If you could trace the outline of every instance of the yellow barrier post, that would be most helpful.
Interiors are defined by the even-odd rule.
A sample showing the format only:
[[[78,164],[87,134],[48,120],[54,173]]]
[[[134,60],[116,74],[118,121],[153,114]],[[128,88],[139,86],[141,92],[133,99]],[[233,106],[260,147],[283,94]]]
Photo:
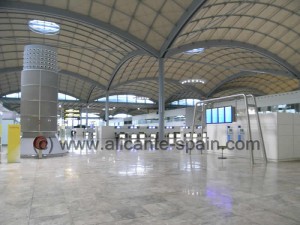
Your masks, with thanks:
[[[7,162],[9,163],[13,163],[20,162],[20,125],[15,124],[12,124],[8,125],[8,137],[7,156]]]

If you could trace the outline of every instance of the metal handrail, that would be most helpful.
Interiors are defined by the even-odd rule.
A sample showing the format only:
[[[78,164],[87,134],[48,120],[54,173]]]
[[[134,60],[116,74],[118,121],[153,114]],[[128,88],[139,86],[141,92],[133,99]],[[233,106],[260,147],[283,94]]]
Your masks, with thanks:
[[[255,96],[251,94],[245,95],[247,94],[236,94],[234,95],[221,97],[210,99],[200,101],[195,104],[193,116],[192,130],[192,134],[194,133],[196,116],[197,108],[201,105],[203,105],[203,109],[204,109],[206,103],[211,103],[220,102],[224,100],[230,100],[230,99],[234,100],[238,100],[239,98],[244,99],[246,113],[247,121],[247,128],[248,130],[247,135],[249,140],[252,140],[251,124],[250,123],[249,109],[248,98],[252,98],[255,108],[255,114],[257,118],[257,123],[260,139],[263,148],[262,152],[263,152],[264,163],[266,164],[267,162],[267,158],[264,141],[259,117],[257,109],[257,106]],[[252,150],[248,153],[250,153],[250,162],[252,166],[254,163],[254,159],[253,152]],[[202,134],[203,132],[203,125],[202,127]],[[190,149],[189,154],[191,154],[191,150]],[[202,114],[204,114],[204,110],[202,112]],[[202,121],[204,117],[202,115]]]

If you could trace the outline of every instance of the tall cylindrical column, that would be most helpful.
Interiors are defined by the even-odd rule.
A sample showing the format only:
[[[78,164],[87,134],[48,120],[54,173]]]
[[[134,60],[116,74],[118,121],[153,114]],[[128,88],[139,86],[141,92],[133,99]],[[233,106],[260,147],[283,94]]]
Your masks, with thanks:
[[[23,70],[21,74],[21,129],[23,138],[33,138],[39,135],[42,135],[46,137],[54,137],[57,130],[57,102],[58,94],[57,53],[55,48],[42,45],[26,45],[24,51],[24,59]]]

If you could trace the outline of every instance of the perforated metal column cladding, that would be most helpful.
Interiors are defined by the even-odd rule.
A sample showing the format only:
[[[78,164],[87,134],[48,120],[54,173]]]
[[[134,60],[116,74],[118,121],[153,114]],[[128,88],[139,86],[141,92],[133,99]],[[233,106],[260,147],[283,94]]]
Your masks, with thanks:
[[[35,137],[39,135],[43,135],[47,137],[53,137],[57,131],[57,99],[58,93],[57,54],[56,49],[48,46],[38,45],[26,45],[24,51],[24,57],[23,70],[21,74],[21,126],[22,136],[26,138]]]

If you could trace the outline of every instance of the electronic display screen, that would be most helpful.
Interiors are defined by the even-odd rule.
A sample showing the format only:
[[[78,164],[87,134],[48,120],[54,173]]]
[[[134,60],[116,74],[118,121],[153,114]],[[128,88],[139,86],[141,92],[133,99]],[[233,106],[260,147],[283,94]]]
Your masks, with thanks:
[[[220,107],[222,108],[218,108],[218,122],[220,123],[224,123],[225,121],[225,111],[224,107]]]
[[[218,123],[218,108],[213,108],[212,111],[212,123]]]
[[[222,107],[216,108],[206,109],[206,124],[211,124],[228,123],[232,123],[234,119],[234,109],[232,106],[228,106],[226,107]]]
[[[206,112],[206,122],[207,124],[211,124],[212,122],[212,111],[211,113],[212,110],[211,109],[207,109]]]
[[[233,108],[230,106],[226,107],[225,108],[225,122],[228,123],[232,123],[233,121]]]

